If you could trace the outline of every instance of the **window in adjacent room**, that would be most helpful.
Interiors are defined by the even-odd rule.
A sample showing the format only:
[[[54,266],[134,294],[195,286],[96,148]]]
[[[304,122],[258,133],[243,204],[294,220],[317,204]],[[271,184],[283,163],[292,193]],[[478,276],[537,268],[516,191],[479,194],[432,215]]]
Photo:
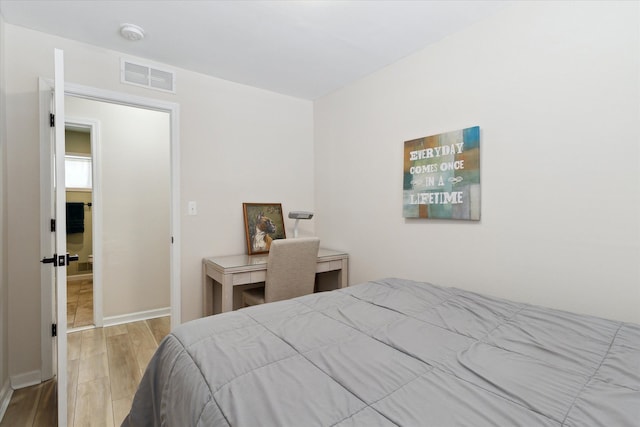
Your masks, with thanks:
[[[92,160],[90,156],[76,155],[65,155],[65,171],[66,189],[91,191],[92,187]]]

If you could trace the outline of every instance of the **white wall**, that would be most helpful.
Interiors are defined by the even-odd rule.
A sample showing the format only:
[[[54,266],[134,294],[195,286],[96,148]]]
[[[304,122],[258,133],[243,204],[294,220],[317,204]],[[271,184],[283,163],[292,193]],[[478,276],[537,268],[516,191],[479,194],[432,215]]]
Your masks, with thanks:
[[[65,100],[65,113],[67,117],[99,120],[100,134],[99,150],[93,155],[100,164],[101,202],[90,209],[100,211],[102,219],[102,244],[103,298],[104,318],[157,309],[169,308],[170,303],[169,274],[170,218],[170,118],[168,113],[67,96]]]
[[[8,313],[7,309],[8,289],[6,262],[7,251],[6,240],[6,157],[5,153],[6,141],[5,76],[5,63],[4,46],[0,42],[0,420],[4,409],[8,403],[9,393],[8,352]],[[4,39],[5,24],[4,19],[0,14],[0,40]]]
[[[65,50],[65,76],[67,82],[174,102],[180,104],[181,216],[181,281],[182,321],[191,320],[202,315],[202,278],[201,261],[203,257],[246,252],[241,202],[281,202],[285,211],[295,209],[314,210],[312,103],[178,69],[177,74],[177,94],[164,93],[119,83],[120,57],[118,53],[6,24],[4,40],[6,51],[8,215],[9,333],[9,372],[14,375],[40,369],[40,335],[39,194],[39,154],[37,77],[53,77],[53,47]],[[187,216],[187,201],[198,202],[198,216]],[[289,233],[294,222],[286,219]],[[305,225],[311,233],[314,220]]]
[[[316,230],[327,246],[349,251],[351,284],[388,276],[403,277],[463,288],[527,302],[640,323],[640,169],[639,84],[640,24],[637,2],[521,2],[490,19],[447,38],[344,89],[315,102]],[[403,141],[458,129],[476,125],[481,127],[481,222],[402,219]]]

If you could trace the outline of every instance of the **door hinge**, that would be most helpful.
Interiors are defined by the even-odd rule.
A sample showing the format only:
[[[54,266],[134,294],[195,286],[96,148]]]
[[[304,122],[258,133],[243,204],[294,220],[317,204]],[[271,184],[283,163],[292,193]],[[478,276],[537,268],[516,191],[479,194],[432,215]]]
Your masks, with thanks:
[[[56,219],[51,219],[50,222],[50,230],[51,232],[55,232],[56,230]]]
[[[50,127],[55,127],[55,115],[52,113],[51,112],[49,117],[50,121]]]
[[[53,323],[52,326],[51,331],[52,337],[57,337],[57,324]]]

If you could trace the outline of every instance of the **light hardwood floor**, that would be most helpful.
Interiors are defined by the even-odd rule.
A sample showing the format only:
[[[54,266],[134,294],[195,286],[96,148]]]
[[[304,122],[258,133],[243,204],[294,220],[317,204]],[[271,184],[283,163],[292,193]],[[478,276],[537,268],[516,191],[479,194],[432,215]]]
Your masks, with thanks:
[[[148,362],[160,342],[170,331],[170,317],[164,317],[108,327],[91,329],[68,334],[68,427],[102,426],[111,427],[120,425],[130,408],[133,396]],[[39,385],[15,391],[2,421],[0,427],[16,426],[41,427],[56,426],[57,415],[55,385],[53,380]]]
[[[84,279],[80,280],[68,281],[67,286],[67,328],[69,329],[93,325],[93,283],[92,279]]]

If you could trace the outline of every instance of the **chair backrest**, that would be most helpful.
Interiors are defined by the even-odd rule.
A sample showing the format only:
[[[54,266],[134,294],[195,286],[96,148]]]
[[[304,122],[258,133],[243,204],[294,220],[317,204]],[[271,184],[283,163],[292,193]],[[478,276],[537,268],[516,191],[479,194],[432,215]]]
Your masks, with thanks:
[[[265,302],[279,301],[313,293],[314,289],[319,242],[319,238],[295,238],[293,239],[276,239],[271,244],[268,257],[265,285]]]

